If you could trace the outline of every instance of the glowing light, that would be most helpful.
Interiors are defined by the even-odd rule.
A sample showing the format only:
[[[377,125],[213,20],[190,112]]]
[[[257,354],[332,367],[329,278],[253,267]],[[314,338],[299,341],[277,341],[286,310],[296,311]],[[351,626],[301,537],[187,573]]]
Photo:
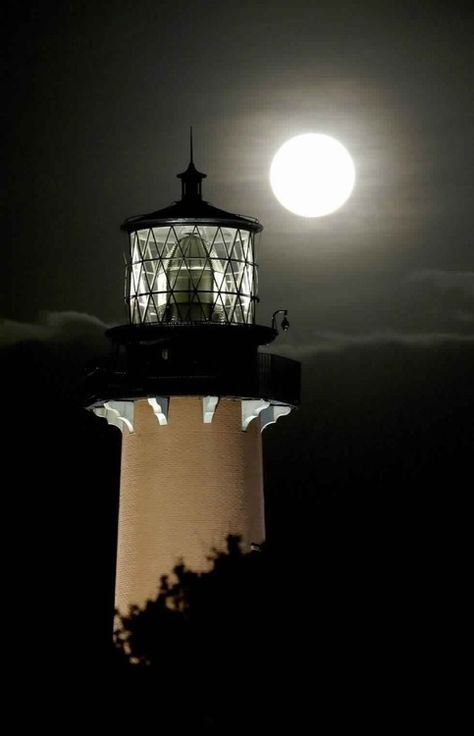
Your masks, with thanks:
[[[297,136],[284,143],[274,156],[270,170],[270,182],[276,198],[285,208],[298,215],[305,217],[320,217],[330,214],[342,206],[352,193],[355,181],[355,169],[353,161],[346,148],[337,140],[327,135],[310,133]]]

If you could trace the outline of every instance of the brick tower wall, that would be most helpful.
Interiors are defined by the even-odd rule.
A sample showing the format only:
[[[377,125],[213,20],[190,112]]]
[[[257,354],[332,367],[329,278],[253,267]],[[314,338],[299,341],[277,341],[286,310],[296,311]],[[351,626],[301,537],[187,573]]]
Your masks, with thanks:
[[[227,534],[241,534],[245,549],[249,549],[251,543],[261,543],[264,538],[264,515],[261,436],[259,421],[251,421],[246,432],[242,431],[241,400],[220,399],[211,423],[203,423],[202,401],[197,397],[171,397],[168,412],[168,425],[160,426],[147,400],[135,402],[134,433],[123,435],[116,590],[116,607],[125,614],[130,604],[142,604],[157,593],[160,576],[172,573],[173,568],[181,558],[191,569],[204,570],[209,568],[208,557],[212,548],[224,549]]]

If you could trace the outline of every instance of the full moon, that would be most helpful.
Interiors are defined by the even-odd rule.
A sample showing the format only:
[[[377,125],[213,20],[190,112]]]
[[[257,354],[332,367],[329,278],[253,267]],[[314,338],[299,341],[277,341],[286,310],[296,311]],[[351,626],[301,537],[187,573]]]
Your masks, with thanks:
[[[284,143],[274,156],[270,170],[270,183],[276,198],[285,208],[298,215],[305,217],[320,217],[330,214],[342,206],[350,196],[355,182],[355,168],[351,156],[341,143],[328,135],[311,133],[294,137]]]

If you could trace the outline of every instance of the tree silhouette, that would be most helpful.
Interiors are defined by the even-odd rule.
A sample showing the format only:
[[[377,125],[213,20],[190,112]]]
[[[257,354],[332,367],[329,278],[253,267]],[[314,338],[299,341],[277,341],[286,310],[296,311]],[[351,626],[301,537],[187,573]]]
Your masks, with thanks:
[[[286,549],[264,545],[262,550],[243,554],[239,538],[229,536],[225,554],[214,551],[211,558],[212,566],[208,572],[195,573],[181,563],[174,569],[175,579],[162,578],[159,594],[142,608],[132,606],[128,614],[118,617],[114,640],[116,669],[140,699],[142,710],[159,701],[178,710],[188,725],[212,725],[227,729],[232,724],[262,726],[277,725],[286,720],[293,724],[315,700],[304,692],[307,685],[320,690],[325,678],[332,682],[344,653],[348,658],[346,630],[337,615],[334,600],[329,600],[328,575],[325,579],[312,573]]]
[[[261,584],[262,569],[266,560],[260,552],[242,553],[239,536],[228,536],[227,548],[224,553],[213,550],[209,559],[213,565],[208,572],[194,572],[181,563],[174,568],[174,582],[165,576],[161,578],[161,585],[156,599],[148,601],[144,607],[132,606],[127,615],[117,615],[118,625],[114,634],[114,643],[121,660],[127,662],[132,669],[144,669],[148,672],[162,668],[165,653],[169,654],[170,659],[191,659],[201,656],[207,660],[211,651],[214,656],[218,656],[222,645],[218,635],[225,636],[227,631],[232,630],[234,639],[251,625],[255,625],[256,618],[264,603]]]
[[[292,545],[263,545],[261,551],[243,554],[237,537],[228,537],[226,553],[213,552],[210,571],[197,574],[181,563],[174,569],[175,579],[162,578],[158,596],[141,608],[133,606],[127,614],[118,618],[115,636],[115,670],[128,698],[139,704],[141,714],[160,711],[160,718],[169,717],[171,725],[217,728],[225,732],[232,728],[305,727],[330,709],[333,717],[353,718],[360,710],[374,717],[382,709],[393,708],[398,697],[400,672],[409,683],[413,640],[412,621],[404,612],[410,603],[410,589],[398,586],[382,546],[377,550],[364,543],[359,530],[346,525],[344,533],[335,539],[336,529],[326,514],[325,524],[314,525],[319,537]],[[307,563],[304,550],[312,549],[311,563]],[[403,699],[396,706],[400,714],[405,705]]]

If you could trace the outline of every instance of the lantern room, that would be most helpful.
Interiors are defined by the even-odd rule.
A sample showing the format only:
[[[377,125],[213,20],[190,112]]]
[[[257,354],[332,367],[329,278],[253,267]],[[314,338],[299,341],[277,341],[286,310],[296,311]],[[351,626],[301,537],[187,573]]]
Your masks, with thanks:
[[[206,175],[195,169],[191,149],[191,161],[186,171],[178,175],[182,183],[182,199],[169,207],[146,215],[130,218],[121,227],[129,233],[129,245],[126,261],[126,290],[125,297],[130,324],[202,323],[255,324],[255,307],[258,300],[257,267],[255,256],[257,234],[263,229],[257,220],[227,212],[214,207],[202,199],[201,184]]]

